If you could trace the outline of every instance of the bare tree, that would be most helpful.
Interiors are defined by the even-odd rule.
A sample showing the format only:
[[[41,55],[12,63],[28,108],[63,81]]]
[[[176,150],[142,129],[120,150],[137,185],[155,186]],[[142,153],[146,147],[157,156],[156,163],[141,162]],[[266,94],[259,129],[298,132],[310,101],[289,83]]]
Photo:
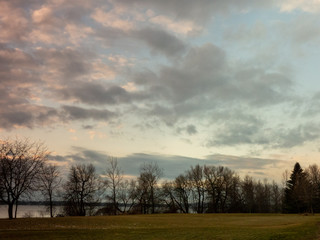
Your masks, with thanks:
[[[108,166],[106,170],[106,178],[105,185],[109,188],[110,192],[107,196],[108,200],[110,200],[112,204],[112,211],[115,216],[118,212],[122,212],[120,208],[119,207],[118,201],[120,188],[122,188],[122,189],[127,186],[124,185],[123,178],[123,173],[118,165],[118,163],[117,158],[111,156],[108,160]],[[123,194],[122,197],[124,196]]]
[[[311,213],[315,212],[314,211],[318,212],[320,209],[320,171],[319,167],[315,164],[313,165],[311,165],[305,170],[307,178],[307,182],[309,183],[308,194],[307,193],[308,198],[308,202]]]
[[[191,168],[187,173],[189,180],[190,180],[193,187],[193,197],[196,204],[196,205],[195,209],[197,213],[203,213],[204,211],[205,191],[205,181],[203,171],[203,167],[198,164],[195,167],[191,166]]]
[[[140,171],[140,175],[138,179],[140,191],[140,202],[142,206],[143,210],[143,213],[147,213],[149,208],[150,206],[151,208],[151,213],[155,213],[156,198],[156,194],[157,186],[159,179],[163,176],[163,172],[161,168],[155,163],[145,163],[141,166]]]
[[[73,216],[86,216],[86,209],[92,210],[94,206],[99,200],[98,192],[101,188],[100,183],[101,183],[99,178],[95,172],[95,169],[92,164],[87,165],[81,164],[83,165],[76,165],[71,167],[70,170],[67,182],[64,186],[65,194],[64,198],[66,202],[65,209],[65,214]]]
[[[184,213],[189,213],[190,209],[190,198],[192,191],[192,184],[190,180],[187,175],[188,174],[180,174],[174,181],[174,186],[175,200],[178,205],[180,210]]]
[[[271,187],[271,198],[272,212],[276,213],[281,212],[281,208],[283,196],[283,190],[274,180]]]
[[[243,201],[244,207],[244,211],[248,213],[253,213],[254,211],[254,199],[255,195],[254,194],[255,190],[255,186],[253,178],[247,175],[243,180],[242,183],[241,189]]]
[[[12,141],[8,140],[1,142],[0,151],[0,193],[1,200],[8,204],[8,217],[11,219],[17,216],[18,203],[22,196],[30,194],[36,189],[36,184],[43,165],[47,158],[49,153],[43,143],[33,142],[27,139],[16,139]],[[13,216],[14,208],[15,204],[15,213]]]
[[[203,171],[205,179],[205,184],[207,195],[209,201],[208,206],[208,212],[225,212],[229,207],[229,203],[237,199],[230,199],[231,196],[235,197],[238,195],[234,192],[238,187],[238,179],[234,179],[236,174],[227,167],[219,166],[218,167],[212,166],[204,166]],[[235,204],[235,202],[232,203]]]
[[[39,179],[39,189],[43,195],[49,203],[49,207],[50,217],[53,217],[53,199],[55,195],[55,191],[60,187],[61,180],[60,173],[56,165],[43,165],[41,171],[41,173]]]
[[[118,199],[119,197],[119,203],[122,207],[121,213],[127,213],[131,211],[135,204],[138,197],[137,191],[138,185],[136,180],[134,179],[129,180],[125,179],[127,180],[122,181],[119,188]]]
[[[174,182],[170,181],[166,181],[162,184],[161,193],[161,201],[165,203],[166,207],[165,213],[176,213],[178,210],[179,209],[176,203],[176,201],[174,191]]]

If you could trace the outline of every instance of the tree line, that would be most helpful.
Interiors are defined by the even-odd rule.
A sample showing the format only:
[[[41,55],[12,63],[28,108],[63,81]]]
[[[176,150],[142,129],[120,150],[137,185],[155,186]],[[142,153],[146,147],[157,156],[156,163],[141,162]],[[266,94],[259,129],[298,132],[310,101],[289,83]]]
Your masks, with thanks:
[[[22,140],[17,139],[12,141],[2,141],[0,149],[0,201],[8,205],[8,218],[16,218],[18,209],[19,201],[27,198],[31,199],[41,194],[48,204],[50,216],[54,216],[53,208],[55,200],[63,200],[63,214],[70,216],[136,214],[171,213],[298,213],[309,213],[320,212],[320,170],[317,165],[313,165],[304,170],[299,163],[295,164],[291,174],[285,174],[284,184],[280,185],[274,181],[271,182],[256,180],[249,176],[241,177],[234,171],[227,167],[200,165],[192,166],[172,180],[164,180],[163,170],[154,162],[145,163],[140,166],[139,177],[127,179],[118,164],[117,158],[110,157],[106,161],[106,168],[103,175],[98,175],[93,164],[78,164],[70,167],[67,178],[63,181],[58,166],[48,164],[49,151],[42,143],[33,142],[27,139]]]

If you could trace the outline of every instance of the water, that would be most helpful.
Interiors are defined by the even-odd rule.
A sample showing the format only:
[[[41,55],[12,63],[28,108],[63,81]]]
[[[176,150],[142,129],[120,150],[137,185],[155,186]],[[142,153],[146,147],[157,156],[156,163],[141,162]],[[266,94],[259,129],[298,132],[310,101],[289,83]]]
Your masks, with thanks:
[[[50,214],[48,210],[47,212],[47,207],[42,205],[19,205],[18,207],[17,218],[32,217],[50,217]],[[0,218],[8,218],[8,210],[7,205],[0,205]],[[62,208],[61,206],[57,206],[54,210],[54,215],[56,215],[61,212]]]

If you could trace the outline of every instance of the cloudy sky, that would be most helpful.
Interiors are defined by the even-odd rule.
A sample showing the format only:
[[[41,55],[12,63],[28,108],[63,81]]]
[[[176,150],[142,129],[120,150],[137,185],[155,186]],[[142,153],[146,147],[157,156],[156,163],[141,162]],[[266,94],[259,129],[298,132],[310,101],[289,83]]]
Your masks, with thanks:
[[[285,0],[281,1],[263,0],[95,0],[0,0],[0,135],[5,138],[11,136],[28,137],[34,140],[43,140],[52,152],[51,160],[65,167],[74,163],[93,162],[100,170],[105,168],[107,156],[117,156],[126,175],[136,175],[142,162],[154,161],[164,168],[165,176],[171,179],[197,163],[227,166],[243,175],[247,174],[259,178],[280,179],[283,171],[291,168],[297,160],[304,167],[319,161],[320,118],[320,70],[319,66],[320,50],[320,0]]]

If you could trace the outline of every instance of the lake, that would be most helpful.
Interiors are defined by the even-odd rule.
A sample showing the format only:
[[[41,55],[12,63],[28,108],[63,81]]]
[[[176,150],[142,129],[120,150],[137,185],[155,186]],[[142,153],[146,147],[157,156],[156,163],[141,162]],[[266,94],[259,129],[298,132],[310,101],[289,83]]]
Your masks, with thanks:
[[[29,217],[50,217],[49,211],[47,211],[47,207],[42,205],[19,205],[18,208],[17,216],[18,218]],[[8,218],[8,210],[7,205],[0,205],[0,218]],[[62,208],[61,206],[57,206],[56,208],[55,206],[54,215],[55,215],[61,212]]]

